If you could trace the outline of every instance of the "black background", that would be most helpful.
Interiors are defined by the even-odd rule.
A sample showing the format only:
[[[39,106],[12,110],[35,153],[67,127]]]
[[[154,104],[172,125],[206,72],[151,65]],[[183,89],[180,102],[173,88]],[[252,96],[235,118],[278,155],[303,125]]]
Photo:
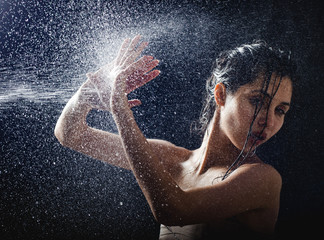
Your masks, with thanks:
[[[151,43],[146,52],[161,60],[159,68],[163,73],[156,79],[130,95],[142,99],[143,105],[133,110],[139,125],[147,137],[166,139],[178,145],[192,149],[199,147],[200,138],[190,131],[190,124],[199,117],[205,81],[210,73],[212,62],[219,52],[256,39],[264,39],[272,46],[291,51],[298,67],[299,79],[294,90],[293,104],[282,130],[264,146],[258,150],[259,155],[278,170],[283,178],[280,213],[277,226],[278,239],[304,235],[309,236],[318,232],[323,212],[323,136],[322,132],[323,84],[323,9],[319,1],[264,1],[257,3],[242,1],[121,1],[0,1],[1,24],[0,29],[1,42],[0,79],[1,83],[0,102],[0,158],[0,219],[1,239],[157,239],[159,226],[154,220],[144,197],[131,173],[87,157],[63,147],[58,143],[53,134],[56,121],[66,102],[86,78],[84,74],[111,60],[123,38],[139,33]],[[90,125],[107,130],[116,130],[108,113],[93,110],[89,116],[88,121]]]

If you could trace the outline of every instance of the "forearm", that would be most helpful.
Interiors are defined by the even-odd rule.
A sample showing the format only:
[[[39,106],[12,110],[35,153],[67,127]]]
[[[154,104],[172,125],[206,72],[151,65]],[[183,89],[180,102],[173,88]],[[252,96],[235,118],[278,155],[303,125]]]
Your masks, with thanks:
[[[180,206],[181,206],[179,195],[182,191],[175,182],[168,172],[164,170],[164,166],[162,165],[158,155],[153,150],[138,126],[134,118],[131,110],[127,107],[125,99],[123,103],[116,103],[117,109],[113,106],[113,115],[119,131],[127,158],[135,176],[151,208],[153,213],[157,219],[164,219],[169,213],[173,212],[173,216],[177,211],[174,210]]]

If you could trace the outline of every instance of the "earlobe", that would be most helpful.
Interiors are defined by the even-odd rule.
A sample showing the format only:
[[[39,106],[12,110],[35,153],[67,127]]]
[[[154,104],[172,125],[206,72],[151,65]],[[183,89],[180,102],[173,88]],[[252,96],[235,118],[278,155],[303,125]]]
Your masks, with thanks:
[[[217,105],[219,106],[223,106],[225,105],[226,93],[226,88],[224,84],[222,83],[218,83],[215,87],[214,94],[215,100]]]

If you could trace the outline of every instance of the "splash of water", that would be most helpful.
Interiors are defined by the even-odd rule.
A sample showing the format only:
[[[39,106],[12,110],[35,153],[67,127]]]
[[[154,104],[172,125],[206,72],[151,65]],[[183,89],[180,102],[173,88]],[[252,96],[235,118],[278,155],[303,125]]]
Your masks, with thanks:
[[[170,32],[176,33],[183,30],[183,19],[169,19],[165,18],[158,21],[149,21],[130,27],[116,29],[116,22],[111,22],[111,18],[117,18],[117,16],[107,18],[106,14],[98,14],[94,17],[91,12],[81,11],[82,16],[92,19],[87,24],[79,19],[74,22],[65,16],[60,20],[61,28],[54,27],[54,23],[60,16],[51,15],[53,11],[58,11],[62,6],[54,5],[47,9],[50,20],[37,21],[36,17],[28,7],[21,13],[18,5],[8,9],[7,20],[14,19],[14,24],[7,28],[7,34],[4,38],[5,45],[9,46],[9,50],[1,51],[6,60],[0,61],[0,108],[6,108],[8,103],[20,100],[39,103],[48,102],[65,103],[85,80],[87,72],[94,71],[114,58],[120,45],[124,38],[139,34],[143,35],[146,41],[154,41],[166,35],[170,36]],[[18,10],[23,16],[18,19],[14,12]],[[20,40],[23,34],[27,35],[22,43]],[[10,43],[19,48],[10,49]],[[16,32],[19,27],[22,32]],[[11,17],[9,12],[13,12]],[[147,51],[153,50],[149,48]]]

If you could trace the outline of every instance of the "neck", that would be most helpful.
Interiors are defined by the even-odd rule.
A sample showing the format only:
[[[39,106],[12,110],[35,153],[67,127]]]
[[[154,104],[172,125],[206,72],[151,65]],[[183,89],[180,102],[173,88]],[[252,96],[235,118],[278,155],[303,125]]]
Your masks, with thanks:
[[[201,156],[198,170],[198,174],[202,174],[212,167],[223,168],[228,168],[233,162],[239,154],[240,152],[231,142],[225,134],[221,131],[219,123],[219,115],[216,111],[212,120],[207,128],[201,147],[199,149]]]

